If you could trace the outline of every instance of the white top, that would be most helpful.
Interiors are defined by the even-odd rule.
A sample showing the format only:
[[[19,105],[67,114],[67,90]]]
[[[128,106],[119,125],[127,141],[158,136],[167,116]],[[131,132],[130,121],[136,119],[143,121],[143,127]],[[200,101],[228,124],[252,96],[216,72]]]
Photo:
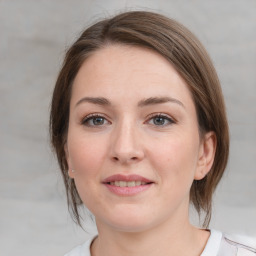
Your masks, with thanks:
[[[254,249],[238,243],[227,238],[222,232],[214,230],[210,230],[211,234],[203,252],[200,256],[256,256],[256,249]],[[90,248],[91,244],[95,237],[93,237],[90,239],[82,245],[78,246],[68,253],[63,256],[91,256],[90,252]]]

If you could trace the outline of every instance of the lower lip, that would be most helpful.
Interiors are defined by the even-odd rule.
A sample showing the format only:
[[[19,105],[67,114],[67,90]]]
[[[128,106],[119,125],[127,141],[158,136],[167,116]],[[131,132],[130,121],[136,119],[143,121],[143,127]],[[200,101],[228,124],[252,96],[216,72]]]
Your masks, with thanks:
[[[104,184],[111,192],[117,195],[122,196],[132,196],[140,193],[149,189],[153,184],[154,183],[150,183],[150,184],[143,185],[131,187],[121,187],[108,184]]]

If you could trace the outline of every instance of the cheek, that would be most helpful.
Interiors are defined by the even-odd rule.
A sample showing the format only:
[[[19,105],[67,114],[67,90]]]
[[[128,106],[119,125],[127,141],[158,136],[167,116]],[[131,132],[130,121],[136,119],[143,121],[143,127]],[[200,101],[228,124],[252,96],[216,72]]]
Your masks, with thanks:
[[[100,198],[100,196],[94,196],[93,202],[91,196],[92,194],[97,195],[98,191],[97,189],[97,185],[100,179],[100,172],[103,165],[104,167],[105,152],[106,150],[102,143],[97,138],[93,138],[89,136],[79,136],[78,133],[75,133],[70,135],[68,142],[69,154],[70,160],[72,167],[75,171],[74,176],[74,180],[80,197],[85,205],[89,208],[91,208],[90,206],[97,203],[97,198]]]
[[[106,147],[105,149],[104,143],[101,139],[93,138],[95,137],[85,136],[80,136],[77,134],[74,136],[70,136],[68,143],[70,162],[72,166],[72,168],[76,170],[76,174],[77,173],[81,175],[88,175],[91,173],[96,173],[105,157]]]
[[[151,163],[159,176],[162,176],[161,179],[164,183],[166,179],[174,185],[185,183],[190,183],[193,179],[196,166],[197,162],[198,153],[198,145],[196,140],[191,140],[191,138],[181,137],[176,136],[174,139],[167,140],[163,143],[155,143],[151,150]]]

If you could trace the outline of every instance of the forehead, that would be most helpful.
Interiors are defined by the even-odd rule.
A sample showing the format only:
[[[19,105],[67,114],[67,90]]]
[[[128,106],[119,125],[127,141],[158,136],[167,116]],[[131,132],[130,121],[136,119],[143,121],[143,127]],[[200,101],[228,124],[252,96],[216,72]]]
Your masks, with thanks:
[[[123,45],[109,45],[97,51],[84,61],[73,83],[73,96],[88,94],[91,96],[99,96],[100,93],[103,96],[114,97],[114,94],[119,94],[119,96],[133,97],[142,96],[148,97],[157,96],[172,96],[180,97],[181,95],[190,97],[190,93],[188,87],[183,79],[173,67],[170,62],[158,53],[149,49],[138,47]]]
[[[106,46],[100,49],[95,52],[85,60],[79,71],[77,77],[82,72],[86,70],[89,73],[94,73],[94,80],[108,77],[109,73],[113,77],[115,72],[118,77],[120,71],[124,76],[124,72],[126,75],[133,74],[149,74],[151,78],[154,77],[159,78],[165,76],[167,77],[171,72],[172,79],[176,78],[181,79],[179,75],[167,59],[166,59],[158,53],[152,50],[146,48],[117,44]]]

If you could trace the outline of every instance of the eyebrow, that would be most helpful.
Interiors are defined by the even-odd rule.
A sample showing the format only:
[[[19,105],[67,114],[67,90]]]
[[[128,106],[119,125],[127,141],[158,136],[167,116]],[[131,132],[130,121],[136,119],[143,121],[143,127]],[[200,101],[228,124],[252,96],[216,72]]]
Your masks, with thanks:
[[[76,106],[80,105],[82,103],[86,102],[98,105],[105,106],[110,106],[111,104],[109,100],[103,97],[85,97],[81,99],[76,103]]]
[[[138,107],[142,107],[146,106],[153,105],[161,104],[171,102],[171,103],[175,103],[185,108],[185,107],[182,102],[174,98],[170,97],[149,97],[151,98],[144,99],[138,102]],[[76,106],[81,105],[79,104],[84,103],[86,102],[98,105],[105,106],[111,106],[111,102],[107,99],[103,97],[85,97],[81,99],[76,103]]]
[[[174,98],[170,97],[149,97],[151,98],[141,100],[140,102],[139,100],[138,106],[140,107],[144,107],[144,106],[160,104],[171,102],[171,103],[175,103],[185,108],[185,107],[182,102]]]

